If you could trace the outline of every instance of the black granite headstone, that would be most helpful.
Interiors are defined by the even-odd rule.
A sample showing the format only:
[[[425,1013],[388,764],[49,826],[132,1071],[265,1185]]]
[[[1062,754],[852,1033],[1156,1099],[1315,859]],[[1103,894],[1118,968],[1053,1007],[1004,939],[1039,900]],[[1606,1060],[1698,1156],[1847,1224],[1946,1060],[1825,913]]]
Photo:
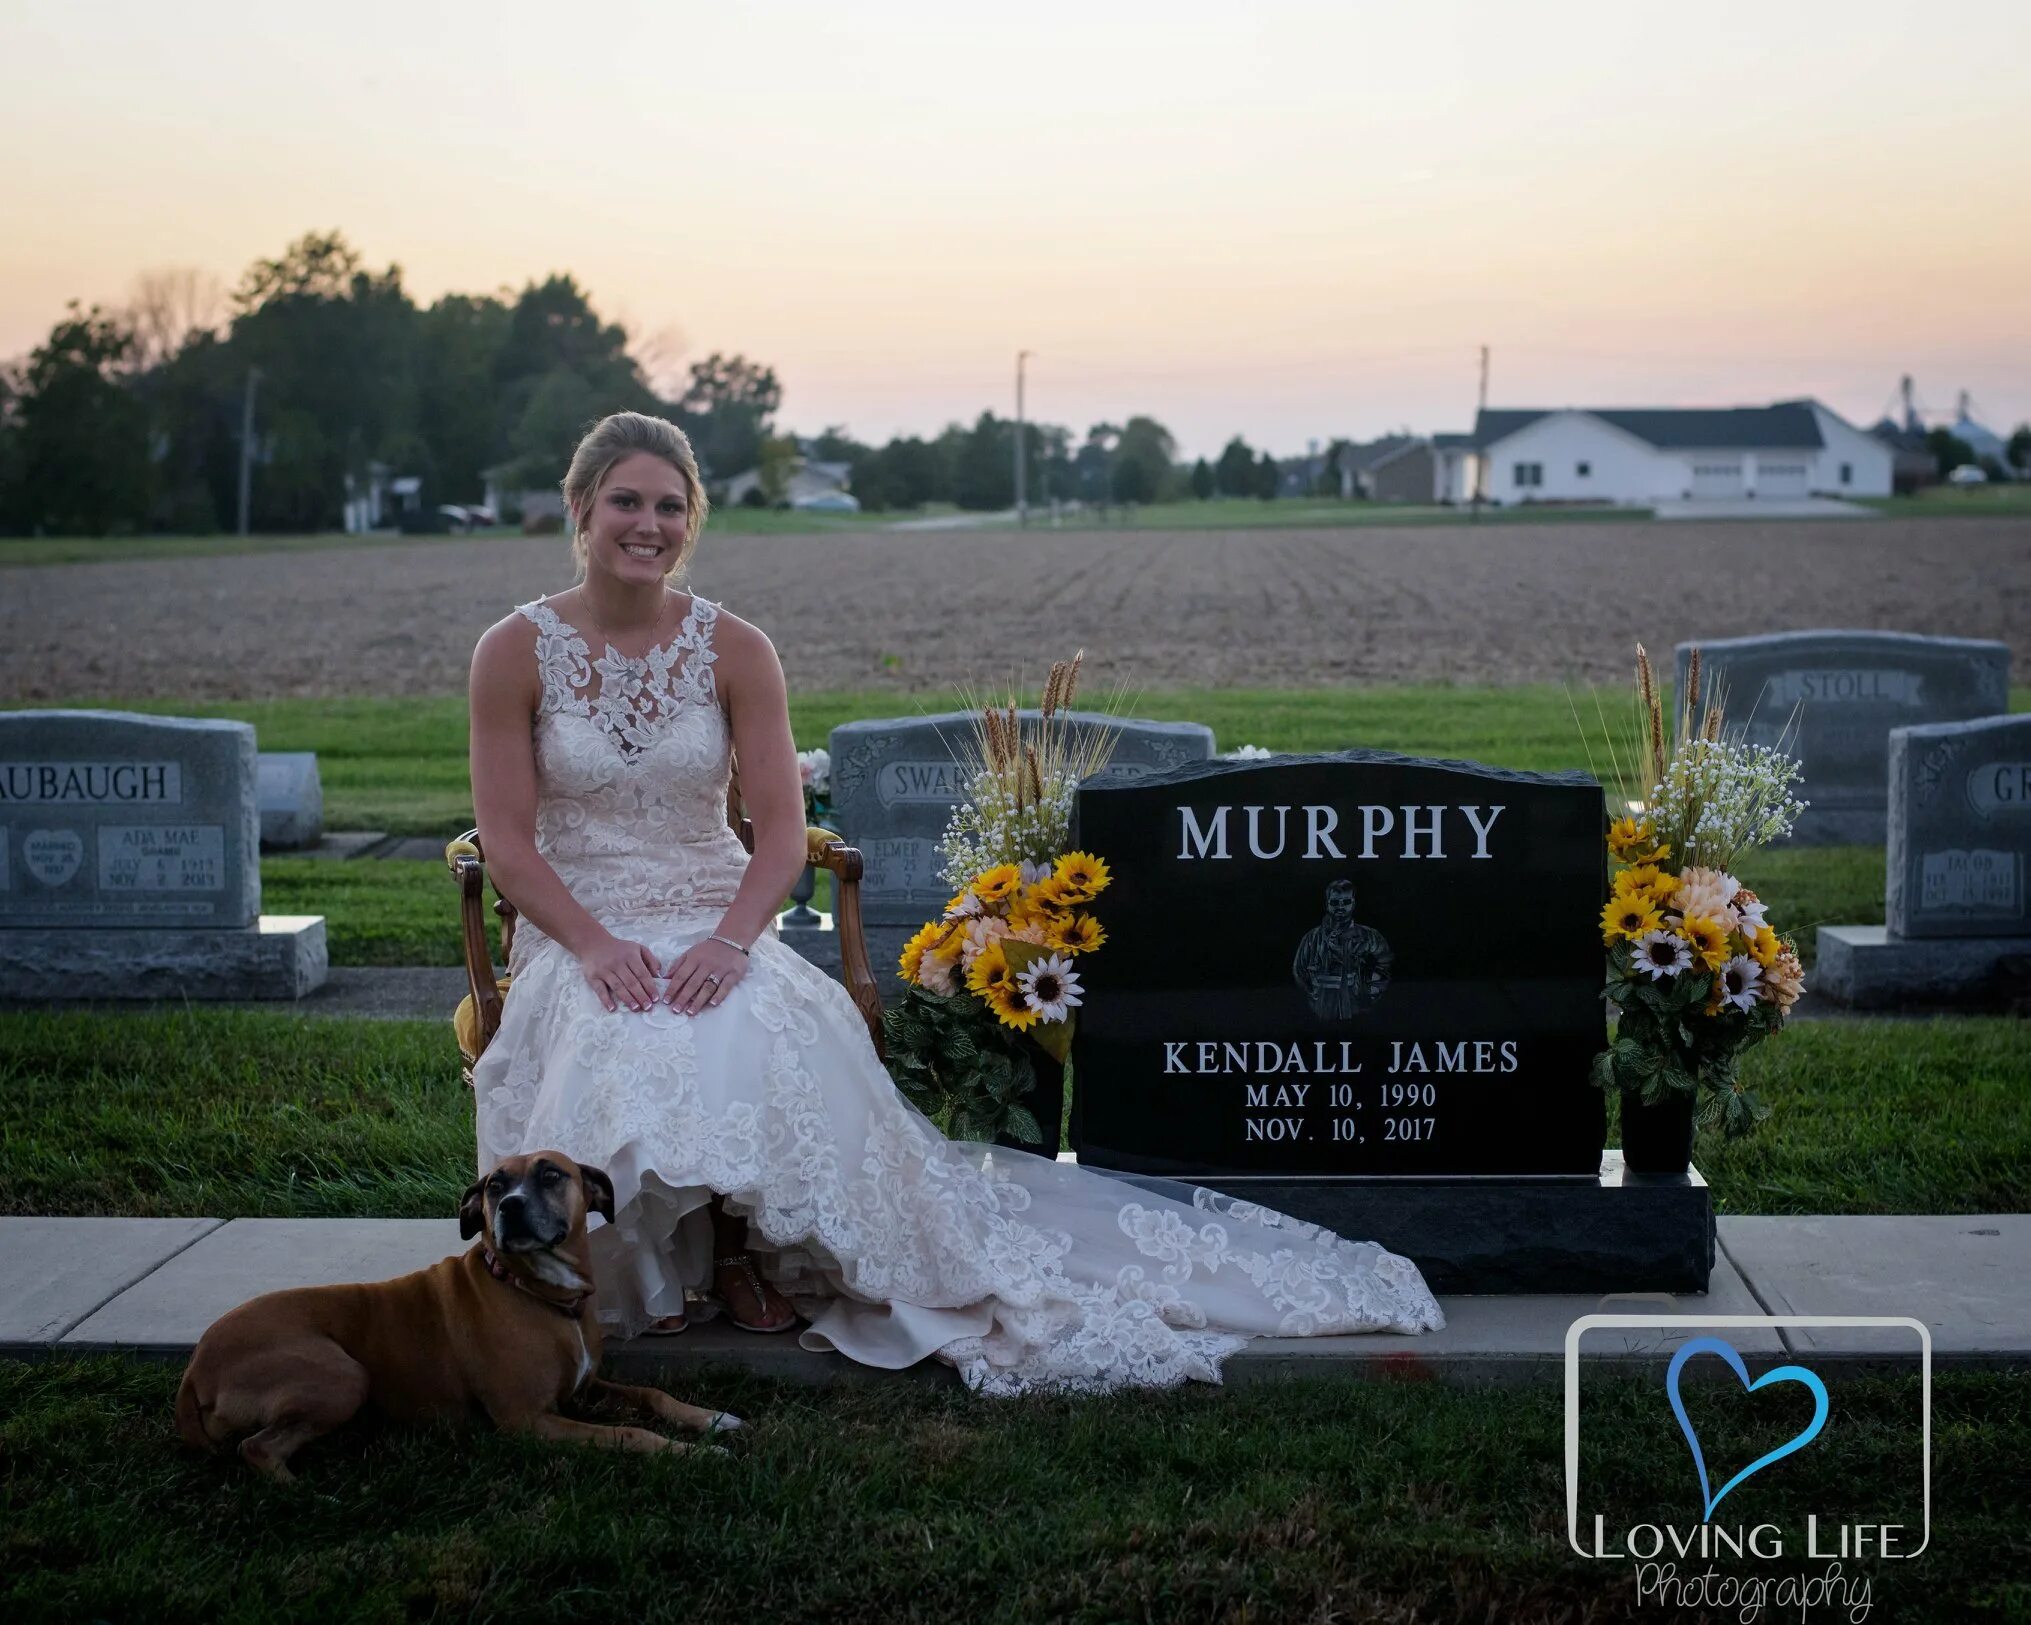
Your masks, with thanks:
[[[1599,1175],[1605,1134],[1603,1096],[1588,1083],[1588,1064],[1606,1041],[1599,903],[1606,892],[1603,789],[1585,774],[1542,775],[1363,751],[1245,763],[1212,762],[1128,781],[1101,774],[1079,790],[1076,844],[1108,862],[1114,878],[1099,907],[1110,940],[1080,966],[1086,989],[1074,1045],[1074,1139],[1081,1161],[1132,1172],[1177,1176]]]

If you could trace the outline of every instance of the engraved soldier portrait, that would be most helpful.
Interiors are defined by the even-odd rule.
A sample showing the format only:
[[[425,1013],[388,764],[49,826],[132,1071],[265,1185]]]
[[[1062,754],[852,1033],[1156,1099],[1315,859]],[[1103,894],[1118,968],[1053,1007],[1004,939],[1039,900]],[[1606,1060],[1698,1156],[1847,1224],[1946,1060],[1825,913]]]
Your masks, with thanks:
[[[1293,979],[1317,1017],[1330,1020],[1347,1020],[1371,1007],[1389,985],[1393,961],[1392,949],[1381,933],[1355,920],[1355,889],[1351,880],[1339,879],[1327,886],[1325,917],[1300,940],[1293,962]]]

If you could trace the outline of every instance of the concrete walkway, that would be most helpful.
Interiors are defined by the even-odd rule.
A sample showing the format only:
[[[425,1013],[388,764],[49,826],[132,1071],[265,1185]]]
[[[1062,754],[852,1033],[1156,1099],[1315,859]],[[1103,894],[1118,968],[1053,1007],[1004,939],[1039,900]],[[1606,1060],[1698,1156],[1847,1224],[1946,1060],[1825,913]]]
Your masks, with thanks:
[[[1708,1295],[1452,1297],[1442,1301],[1450,1324],[1436,1335],[1257,1340],[1227,1365],[1228,1382],[1325,1375],[1503,1383],[1560,1381],[1568,1330],[1580,1316],[1603,1313],[1683,1317],[1689,1330],[1626,1328],[1589,1330],[1579,1347],[1590,1363],[1654,1367],[1719,1315],[1910,1316],[1930,1328],[1934,1368],[2031,1369],[2031,1214],[1972,1217],[1721,1218],[1719,1256]],[[0,1217],[0,1357],[23,1359],[114,1354],[181,1362],[211,1321],[256,1294],[291,1286],[386,1279],[464,1250],[455,1220]],[[832,1355],[802,1349],[794,1336],[764,1337],[701,1321],[679,1338],[640,1339],[608,1348],[609,1372],[670,1375],[720,1364],[798,1381],[897,1380]],[[1845,1327],[1744,1327],[1723,1332],[1751,1365],[1799,1359],[1911,1371],[1917,1339],[1909,1330]],[[929,1363],[902,1376],[919,1381],[953,1381],[949,1369]]]

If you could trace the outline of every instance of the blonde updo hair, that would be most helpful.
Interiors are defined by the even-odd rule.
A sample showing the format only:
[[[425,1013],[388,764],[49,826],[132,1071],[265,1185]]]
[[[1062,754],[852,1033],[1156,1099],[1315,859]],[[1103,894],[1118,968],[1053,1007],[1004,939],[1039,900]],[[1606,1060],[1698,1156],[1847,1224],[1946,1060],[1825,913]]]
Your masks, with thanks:
[[[585,527],[599,489],[618,462],[635,453],[648,452],[674,466],[686,489],[685,541],[665,571],[666,576],[678,574],[688,562],[706,520],[709,504],[692,447],[684,432],[666,419],[626,410],[601,419],[579,442],[561,488],[572,527],[572,555],[579,577],[584,577],[587,559]]]

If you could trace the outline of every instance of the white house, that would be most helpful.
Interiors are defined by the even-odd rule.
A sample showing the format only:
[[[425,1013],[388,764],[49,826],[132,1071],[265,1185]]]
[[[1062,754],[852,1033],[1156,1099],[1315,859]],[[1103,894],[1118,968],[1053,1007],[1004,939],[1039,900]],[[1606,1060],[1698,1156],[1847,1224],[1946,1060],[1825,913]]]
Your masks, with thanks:
[[[785,480],[783,499],[792,509],[810,508],[857,511],[860,505],[848,489],[852,465],[844,461],[830,462],[799,456],[795,459]],[[735,475],[728,481],[723,499],[726,506],[739,506],[752,494],[762,490],[762,475],[758,468]]]
[[[1498,502],[1590,502],[1642,506],[1671,501],[1890,495],[1892,451],[1815,400],[1798,400],[1760,408],[1484,410],[1477,419],[1474,442],[1483,500]]]

